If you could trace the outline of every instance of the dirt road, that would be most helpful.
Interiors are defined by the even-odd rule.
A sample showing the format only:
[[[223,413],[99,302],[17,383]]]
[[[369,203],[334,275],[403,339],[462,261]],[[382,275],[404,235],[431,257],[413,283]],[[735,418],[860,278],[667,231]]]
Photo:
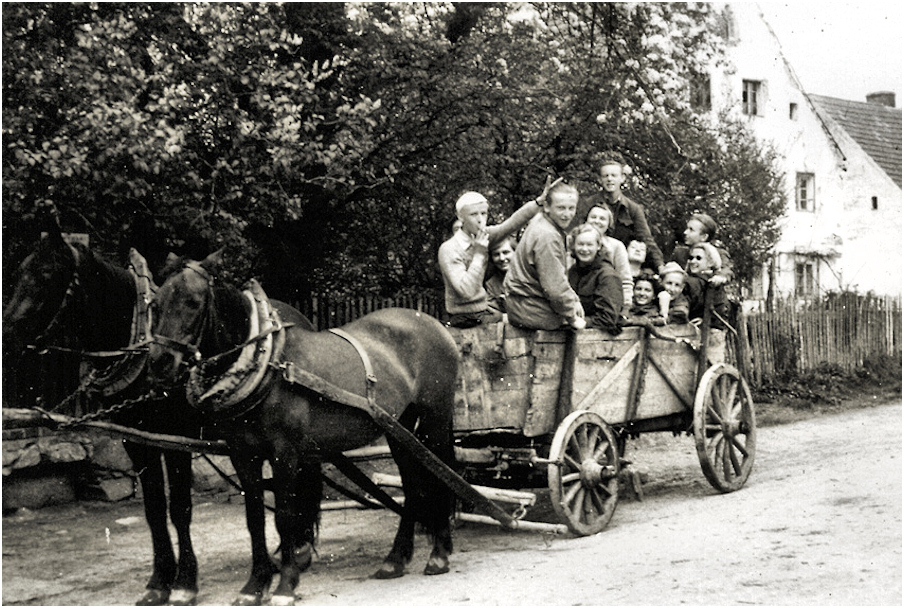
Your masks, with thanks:
[[[421,538],[408,575],[392,582],[368,579],[390,545],[397,518],[388,512],[337,511],[324,513],[318,557],[298,588],[297,605],[668,605],[683,604],[902,605],[902,407],[897,403],[782,426],[759,429],[757,462],[746,488],[727,496],[714,493],[699,471],[692,438],[650,434],[630,443],[628,455],[647,476],[644,502],[624,498],[605,532],[584,538],[515,532],[471,524],[457,528],[451,573],[437,578],[420,575],[426,559],[426,542]],[[6,605],[130,605],[140,595],[149,572],[149,539],[139,502],[117,505],[84,504],[10,516],[3,519],[2,601]],[[201,502],[196,505],[194,535],[201,571],[199,604],[228,605],[244,581],[250,559],[242,509],[239,505]]]

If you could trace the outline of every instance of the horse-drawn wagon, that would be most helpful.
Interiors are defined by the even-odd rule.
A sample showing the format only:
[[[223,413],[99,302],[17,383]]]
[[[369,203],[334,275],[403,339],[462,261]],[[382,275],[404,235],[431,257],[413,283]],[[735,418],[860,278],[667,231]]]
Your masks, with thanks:
[[[132,444],[152,445],[167,451],[229,453],[244,487],[255,563],[241,601],[259,602],[274,573],[263,537],[263,459],[272,461],[282,553],[281,584],[273,596],[289,602],[299,572],[309,564],[320,495],[318,459],[332,462],[350,479],[403,516],[394,546],[377,576],[398,577],[409,558],[415,519],[426,517],[434,527],[434,546],[425,573],[447,572],[451,541],[445,509],[452,496],[508,528],[533,528],[520,518],[536,496],[524,490],[548,485],[553,508],[567,528],[579,536],[599,532],[607,525],[616,507],[625,443],[633,434],[660,431],[693,433],[703,472],[714,487],[726,493],[742,487],[751,472],[755,453],[755,419],[751,395],[742,375],[729,363],[708,364],[709,307],[699,330],[693,326],[627,327],[616,337],[597,331],[528,331],[503,323],[462,330],[444,327],[426,314],[400,309],[377,311],[338,330],[312,333],[296,310],[270,301],[254,280],[244,292],[216,280],[212,261],[185,263],[154,295],[154,325],[143,342],[120,351],[130,361],[142,345],[150,348],[148,374],[182,383],[187,365],[191,370],[186,396],[205,419],[227,420],[226,440],[208,440],[99,422],[97,412],[86,423],[125,435]],[[404,510],[351,463],[350,450],[366,445],[384,433],[407,486]],[[86,256],[74,250],[75,265],[60,270],[60,283],[85,292],[80,299],[90,303],[91,292],[76,279]],[[156,601],[179,589],[180,581],[159,581],[156,571],[148,588]],[[149,312],[145,295],[122,319],[125,329]],[[142,420],[147,399],[127,400],[135,417]],[[135,286],[142,282],[123,278],[123,290],[135,302]],[[519,504],[514,515],[503,510],[499,501]],[[182,518],[180,536],[188,539],[188,518]],[[197,588],[190,580],[183,584],[192,597]]]

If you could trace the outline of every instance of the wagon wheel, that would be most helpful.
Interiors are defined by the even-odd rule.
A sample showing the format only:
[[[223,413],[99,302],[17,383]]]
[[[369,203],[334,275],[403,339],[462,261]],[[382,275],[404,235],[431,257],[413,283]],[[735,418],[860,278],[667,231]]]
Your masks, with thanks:
[[[724,493],[732,492],[741,488],[749,476],[754,462],[756,443],[756,428],[754,406],[748,385],[733,366],[721,363],[711,367],[704,373],[696,394],[694,410],[694,433],[697,453],[704,474],[713,487]]]
[[[558,427],[550,448],[549,458],[555,463],[548,466],[548,482],[552,504],[556,513],[572,532],[578,535],[590,535],[602,531],[611,519],[618,501],[618,448],[615,434],[600,416],[588,411],[579,410],[572,413]]]

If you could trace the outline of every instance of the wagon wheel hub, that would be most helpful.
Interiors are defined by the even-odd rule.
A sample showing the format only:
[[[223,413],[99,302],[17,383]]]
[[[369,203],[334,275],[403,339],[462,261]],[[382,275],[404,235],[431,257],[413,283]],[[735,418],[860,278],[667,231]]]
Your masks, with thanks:
[[[610,468],[601,464],[592,458],[587,458],[581,463],[580,472],[581,483],[586,487],[594,487],[602,484],[604,480],[611,476]]]
[[[741,421],[737,420],[724,420],[722,424],[722,428],[723,434],[729,437],[733,437],[737,435],[742,433],[742,425]]]

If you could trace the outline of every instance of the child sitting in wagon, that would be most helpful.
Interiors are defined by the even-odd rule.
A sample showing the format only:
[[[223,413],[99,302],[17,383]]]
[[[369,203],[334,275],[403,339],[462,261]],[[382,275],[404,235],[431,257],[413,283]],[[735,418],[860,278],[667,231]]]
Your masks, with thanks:
[[[675,262],[668,262],[661,271],[661,282],[663,290],[659,293],[660,313],[666,319],[668,324],[686,324],[689,320],[689,301],[684,292],[687,277],[687,273]]]
[[[709,280],[721,270],[721,257],[713,245],[703,242],[690,247],[687,267],[686,292],[689,302],[689,317],[691,323],[699,323],[703,318],[705,295],[708,286],[712,293],[712,311],[708,344],[707,345],[708,358],[712,363],[723,362],[725,357],[725,339],[724,332],[728,315],[728,301],[723,285]]]

